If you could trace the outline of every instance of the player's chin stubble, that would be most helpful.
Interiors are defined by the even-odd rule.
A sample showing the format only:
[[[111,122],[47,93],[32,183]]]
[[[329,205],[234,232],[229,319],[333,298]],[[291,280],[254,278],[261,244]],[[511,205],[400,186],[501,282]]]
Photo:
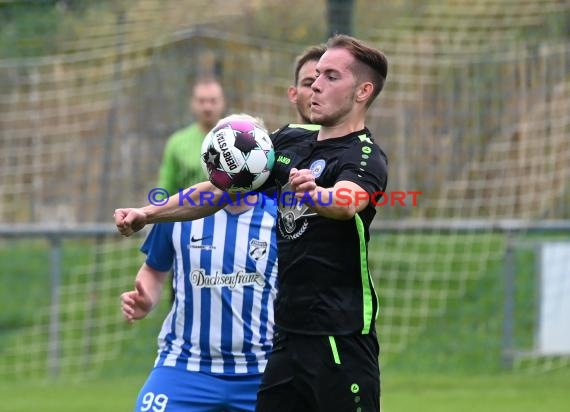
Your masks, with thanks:
[[[310,119],[311,123],[320,125],[326,127],[330,127],[335,125],[336,124],[335,120],[335,116],[328,116],[311,113]]]

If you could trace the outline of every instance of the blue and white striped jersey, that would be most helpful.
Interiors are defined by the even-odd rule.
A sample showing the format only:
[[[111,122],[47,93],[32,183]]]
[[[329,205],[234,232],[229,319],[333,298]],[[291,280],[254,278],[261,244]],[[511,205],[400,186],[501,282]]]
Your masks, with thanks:
[[[273,309],[277,283],[277,248],[275,226],[277,208],[274,201],[266,198],[263,207],[259,204],[250,210],[234,215],[224,209],[211,216],[196,221],[155,224],[141,249],[147,256],[146,264],[157,270],[167,271],[174,267],[173,285],[176,291],[174,304],[164,322],[158,338],[159,348],[155,366],[168,366],[201,372],[230,375],[263,373],[272,343],[274,324]]]

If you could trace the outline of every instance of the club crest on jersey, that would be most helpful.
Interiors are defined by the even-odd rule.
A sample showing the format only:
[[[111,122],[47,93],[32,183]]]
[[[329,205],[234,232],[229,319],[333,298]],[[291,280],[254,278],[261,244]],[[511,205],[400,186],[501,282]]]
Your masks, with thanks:
[[[266,257],[267,255],[268,244],[266,241],[262,241],[257,239],[251,239],[249,243],[249,251],[248,253],[251,258],[257,261]]]
[[[318,178],[322,173],[326,165],[326,164],[325,160],[321,159],[320,159],[313,161],[309,168],[315,177],[316,178]]]

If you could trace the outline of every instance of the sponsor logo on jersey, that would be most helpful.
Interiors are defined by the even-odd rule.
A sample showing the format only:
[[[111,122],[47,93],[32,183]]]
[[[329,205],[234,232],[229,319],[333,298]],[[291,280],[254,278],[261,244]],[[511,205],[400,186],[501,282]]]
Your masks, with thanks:
[[[237,273],[225,274],[218,272],[208,275],[206,273],[204,269],[196,269],[189,272],[190,280],[193,286],[198,287],[228,287],[231,289],[241,286],[256,285],[263,287],[265,284],[264,276],[260,273],[250,273],[243,271],[238,271]]]
[[[287,165],[291,162],[291,159],[283,155],[279,155],[277,159],[277,162],[280,163]]]
[[[213,238],[213,236],[209,236],[197,237],[193,235],[192,235],[190,239],[190,243],[187,245],[188,250],[195,249],[199,249],[207,251],[211,251],[217,248],[216,247],[216,246],[210,244],[206,244],[198,243],[199,242],[209,239]]]
[[[213,245],[194,244],[189,244],[188,247],[188,249],[199,249],[207,251],[211,251],[216,249],[217,248]]]

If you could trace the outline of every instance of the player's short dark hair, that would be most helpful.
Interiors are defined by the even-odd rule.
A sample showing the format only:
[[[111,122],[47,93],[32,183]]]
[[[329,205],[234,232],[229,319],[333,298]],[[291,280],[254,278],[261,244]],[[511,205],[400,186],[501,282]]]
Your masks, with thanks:
[[[353,73],[358,80],[364,80],[371,81],[373,85],[373,92],[371,98],[367,101],[366,106],[369,106],[379,94],[383,88],[387,77],[388,67],[387,57],[381,51],[366,44],[360,40],[350,36],[342,34],[338,34],[328,39],[326,46],[328,49],[337,48],[342,48],[347,50],[353,55],[357,62],[351,69]]]
[[[297,85],[299,80],[299,73],[301,69],[307,62],[312,61],[318,61],[325,52],[326,50],[326,44],[317,44],[319,45],[314,45],[307,48],[299,55],[297,56],[295,61],[294,84]]]

